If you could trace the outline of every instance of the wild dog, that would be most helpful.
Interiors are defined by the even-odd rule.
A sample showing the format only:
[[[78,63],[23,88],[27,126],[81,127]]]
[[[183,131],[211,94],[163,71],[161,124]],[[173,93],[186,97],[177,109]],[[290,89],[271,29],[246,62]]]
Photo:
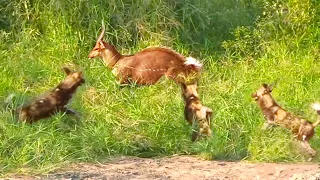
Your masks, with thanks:
[[[158,47],[150,47],[131,55],[121,55],[114,46],[108,43],[103,40],[105,30],[104,23],[102,26],[102,30],[97,40],[95,45],[87,57],[91,59],[101,57],[105,64],[111,71],[116,78],[119,84],[131,84],[132,82],[138,85],[151,85],[156,83],[164,76],[174,80],[177,83],[187,83],[194,82],[200,74],[202,64],[197,60],[191,57],[186,57],[168,48]]]
[[[185,118],[189,123],[190,125],[195,126],[193,125],[198,125],[199,130],[194,130],[192,136],[192,141],[196,141],[197,140],[202,136],[211,136],[212,133],[210,127],[212,112],[213,112],[211,108],[202,105],[202,104],[199,98],[197,90],[197,84],[192,84],[188,85],[182,84],[182,95],[185,102],[185,106],[184,113]]]
[[[20,121],[25,121],[29,123],[32,123],[44,118],[47,118],[58,112],[64,112],[68,114],[76,114],[73,110],[67,108],[66,106],[69,101],[72,97],[72,96],[76,91],[78,87],[82,85],[85,81],[82,72],[71,72],[71,70],[65,67],[63,69],[67,75],[67,77],[47,95],[45,97],[39,98],[35,100],[29,104],[22,107],[23,108],[18,108],[17,113],[18,111],[18,117]]]
[[[263,84],[256,92],[251,95],[256,101],[262,111],[264,116],[267,121],[267,125],[273,124],[274,125],[278,125],[291,130],[295,137],[300,141],[303,148],[305,148],[308,153],[314,158],[316,151],[310,147],[309,141],[313,136],[315,127],[319,125],[320,121],[319,116],[317,121],[313,123],[304,119],[295,116],[285,110],[280,106],[276,103],[271,94],[273,87],[272,85]],[[320,116],[320,105],[314,103],[313,107],[317,112]]]

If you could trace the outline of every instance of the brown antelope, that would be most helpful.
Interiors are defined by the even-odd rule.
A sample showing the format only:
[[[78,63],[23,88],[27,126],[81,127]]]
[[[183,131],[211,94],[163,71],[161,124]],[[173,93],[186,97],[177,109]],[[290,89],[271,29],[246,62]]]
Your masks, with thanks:
[[[57,112],[65,112],[68,114],[76,114],[73,110],[67,108],[66,105],[72,97],[72,95],[76,92],[77,88],[85,82],[83,78],[82,72],[71,72],[68,68],[64,67],[64,70],[67,75],[67,77],[55,88],[46,96],[42,98],[37,99],[28,105],[22,107],[18,109],[19,121],[25,121],[31,123],[40,120],[40,119],[49,117]]]
[[[288,129],[292,131],[292,132],[299,141],[301,141],[301,144],[313,158],[317,152],[310,147],[309,141],[313,136],[315,127],[320,124],[320,120],[319,116],[317,121],[313,123],[304,119],[294,116],[285,110],[276,103],[271,94],[272,90],[272,85],[263,84],[252,96],[256,101],[263,113],[263,114],[267,121],[266,124],[268,125],[272,124],[281,126]],[[317,112],[320,116],[320,105],[314,103],[313,107]]]
[[[187,58],[176,52],[172,50],[167,48],[157,47],[147,48],[143,50],[132,55],[123,55],[118,52],[114,46],[104,41],[103,40],[105,28],[103,23],[102,30],[99,36],[94,47],[91,51],[88,56],[90,59],[98,57],[102,57],[105,64],[108,68],[112,69],[112,72],[116,77],[120,84],[127,84],[133,82],[140,85],[149,85],[154,84],[163,76],[169,77],[178,83],[184,83],[186,84],[194,82],[198,77],[202,66],[197,60],[191,57]]]
[[[197,86],[196,84],[192,84],[186,85],[182,84],[182,94],[185,101],[185,105],[184,114],[185,118],[189,123],[189,124],[193,126],[196,125],[199,127],[199,130],[193,130],[192,139],[192,141],[195,141],[199,139],[199,137],[203,136],[203,135],[207,136],[211,136],[210,121],[210,120],[212,116],[212,109],[208,107],[202,105],[198,96],[197,90]]]

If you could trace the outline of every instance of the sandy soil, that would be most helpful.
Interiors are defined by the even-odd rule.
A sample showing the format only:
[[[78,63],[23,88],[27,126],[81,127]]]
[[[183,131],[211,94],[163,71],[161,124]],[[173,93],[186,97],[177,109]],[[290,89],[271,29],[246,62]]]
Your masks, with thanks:
[[[84,163],[76,164],[44,176],[35,176],[31,177],[19,176],[14,176],[7,179],[22,179],[26,180],[33,179],[39,179],[52,180],[56,179],[65,180],[86,180],[97,179],[124,180],[133,179],[137,180],[162,179],[170,179],[195,180],[208,179],[217,180],[222,179],[249,180],[253,179],[258,180],[320,180],[320,171],[319,164],[305,164],[285,164],[263,163],[230,162],[220,161],[207,161],[191,156],[175,156],[171,157],[153,159],[149,158],[125,157],[117,158],[101,164],[90,164]]]

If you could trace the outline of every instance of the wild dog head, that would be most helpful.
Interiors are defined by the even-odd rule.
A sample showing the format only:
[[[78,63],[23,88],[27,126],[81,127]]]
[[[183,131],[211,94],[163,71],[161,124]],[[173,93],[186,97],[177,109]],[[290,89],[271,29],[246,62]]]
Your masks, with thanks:
[[[58,88],[66,90],[71,89],[69,90],[74,89],[83,84],[85,81],[83,77],[83,73],[80,71],[72,71],[68,68],[67,67],[63,67],[63,69],[67,75],[67,77],[59,84]]]
[[[196,83],[190,84],[187,85],[182,83],[181,85],[182,91],[182,95],[184,100],[186,101],[192,96],[196,97],[197,99],[199,96],[197,90],[197,85]]]
[[[252,99],[253,97],[256,101],[260,99],[260,98],[264,98],[266,96],[270,96],[271,93],[273,89],[273,85],[263,84],[262,85],[256,92],[252,94]]]

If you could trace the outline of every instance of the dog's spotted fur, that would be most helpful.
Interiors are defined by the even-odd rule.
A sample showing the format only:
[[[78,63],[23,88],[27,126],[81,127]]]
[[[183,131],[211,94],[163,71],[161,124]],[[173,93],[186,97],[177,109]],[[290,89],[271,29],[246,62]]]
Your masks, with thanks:
[[[189,85],[182,85],[182,91],[183,97],[185,101],[185,107],[184,112],[185,118],[189,123],[189,124],[193,126],[196,125],[198,126],[198,130],[194,130],[193,134],[192,135],[192,141],[196,141],[197,140],[202,136],[211,136],[210,120],[212,116],[212,109],[208,107],[202,105],[202,104],[198,96],[197,90],[197,86],[196,84],[193,84]]]
[[[265,84],[263,84],[252,96],[256,101],[263,113],[263,114],[267,121],[267,125],[273,124],[281,126],[291,130],[293,134],[297,137],[297,139],[301,141],[303,146],[311,156],[315,156],[316,151],[311,148],[309,141],[313,136],[315,127],[320,124],[320,118],[315,123],[311,123],[311,122],[301,118],[294,116],[290,113],[285,110],[276,103],[271,94],[272,90],[272,86]],[[320,110],[317,110],[317,113],[320,114]]]
[[[31,123],[39,120],[45,118],[49,117],[59,111],[74,114],[76,113],[70,109],[66,108],[65,106],[69,101],[72,97],[72,95],[76,92],[77,88],[85,82],[82,75],[82,72],[71,72],[68,68],[64,68],[65,73],[66,72],[67,76],[63,81],[46,96],[42,98],[37,99],[30,104],[18,109],[18,115],[20,121],[25,121]]]

